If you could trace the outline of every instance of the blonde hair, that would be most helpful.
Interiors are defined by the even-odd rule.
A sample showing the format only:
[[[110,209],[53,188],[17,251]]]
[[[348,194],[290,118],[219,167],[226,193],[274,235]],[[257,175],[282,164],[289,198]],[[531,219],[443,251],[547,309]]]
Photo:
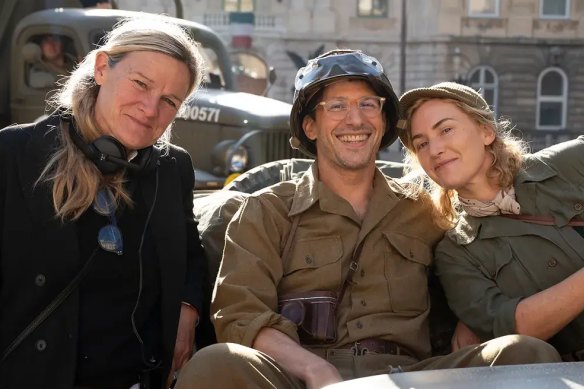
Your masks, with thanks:
[[[104,44],[88,53],[78,66],[64,82],[49,103],[64,114],[72,114],[76,121],[80,134],[89,143],[102,135],[95,120],[95,106],[100,87],[96,82],[94,76],[94,67],[98,52],[106,52],[110,59],[108,65],[112,68],[129,53],[137,51],[150,51],[168,55],[186,64],[190,75],[188,95],[192,94],[200,85],[204,70],[203,61],[196,42],[179,26],[161,17],[146,16],[122,20],[106,35]],[[103,176],[94,163],[87,159],[73,143],[66,131],[60,130],[59,135],[61,147],[52,155],[36,183],[43,181],[52,182],[52,192],[53,204],[57,218],[76,220],[90,207],[97,192],[102,185],[110,186],[117,202],[124,201],[131,205],[131,201],[123,186],[125,179],[123,171],[109,176]],[[158,142],[164,149],[168,147],[172,122]],[[186,100],[177,113],[178,116],[186,107]]]
[[[527,153],[528,148],[526,143],[512,134],[513,127],[510,121],[505,119],[496,119],[493,111],[489,109],[480,109],[454,99],[441,99],[454,104],[470,117],[477,125],[484,125],[493,130],[495,135],[494,141],[485,148],[492,155],[493,161],[487,172],[487,176],[494,179],[502,189],[512,187],[514,178],[521,167],[523,160],[523,155]],[[435,222],[442,228],[450,228],[454,226],[460,213],[457,194],[455,190],[442,188],[428,177],[421,167],[412,144],[411,133],[411,119],[416,110],[426,101],[432,100],[432,98],[421,98],[414,103],[406,114],[406,123],[401,136],[401,140],[405,147],[406,176],[410,177],[418,184],[413,186],[416,192],[429,190],[435,206],[434,213]]]

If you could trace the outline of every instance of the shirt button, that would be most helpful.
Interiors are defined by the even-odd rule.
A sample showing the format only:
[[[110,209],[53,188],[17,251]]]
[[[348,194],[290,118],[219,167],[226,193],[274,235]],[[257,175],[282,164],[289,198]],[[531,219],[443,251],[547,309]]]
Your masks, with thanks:
[[[548,267],[556,267],[558,263],[557,259],[556,259],[552,257],[552,258],[548,260]]]
[[[363,324],[359,321],[356,323],[356,327],[359,329],[362,329],[363,328]]]
[[[308,264],[312,264],[313,262],[313,257],[309,255],[308,254],[305,258],[305,262]]]
[[[40,287],[45,285],[46,279],[45,275],[41,274],[37,274],[35,278],[35,284]]]
[[[35,345],[37,350],[41,352],[45,350],[47,346],[47,342],[45,340],[41,339],[42,340],[38,340]]]
[[[363,307],[367,306],[367,304],[365,300],[361,300],[361,302],[360,302],[362,306],[365,306]]]
[[[574,208],[576,211],[580,211],[584,208],[583,204],[579,203],[576,203],[574,206]]]
[[[365,272],[363,268],[360,273],[361,277],[364,277],[365,276]]]

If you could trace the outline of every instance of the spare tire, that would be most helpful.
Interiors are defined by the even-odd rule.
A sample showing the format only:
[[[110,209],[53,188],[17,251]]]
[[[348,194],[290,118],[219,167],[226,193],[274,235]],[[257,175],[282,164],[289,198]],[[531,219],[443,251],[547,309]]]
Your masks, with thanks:
[[[247,193],[252,193],[256,191],[267,187],[277,183],[295,178],[308,169],[314,160],[310,159],[284,159],[263,164],[247,171],[236,178],[222,189],[231,190]]]
[[[263,164],[247,171],[236,178],[223,188],[246,193],[252,193],[258,190],[262,189],[280,182],[296,178],[302,173],[308,169],[314,161],[313,159],[284,159]],[[397,162],[377,160],[376,165],[385,175],[394,178],[398,178],[402,177],[405,164]]]

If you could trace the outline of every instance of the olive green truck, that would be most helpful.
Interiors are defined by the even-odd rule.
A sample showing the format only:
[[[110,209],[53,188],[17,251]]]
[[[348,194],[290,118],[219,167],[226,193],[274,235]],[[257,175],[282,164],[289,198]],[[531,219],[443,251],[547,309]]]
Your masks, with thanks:
[[[258,88],[258,79],[252,79],[240,70],[246,59],[237,57],[246,53],[229,53],[224,43],[216,33],[206,26],[181,19],[171,18],[177,23],[188,29],[202,47],[201,51],[207,62],[206,81],[189,104],[185,113],[175,120],[172,142],[186,149],[192,156],[195,169],[195,189],[211,189],[223,187],[227,180],[249,169],[267,162],[301,156],[288,145],[290,104],[256,94],[241,92],[251,85],[257,90],[267,90],[269,76],[264,76],[265,85]],[[103,36],[122,18],[140,15],[133,11],[68,8],[55,8],[31,12],[15,21],[4,14],[0,20],[0,39],[5,50],[0,76],[9,93],[0,96],[0,126],[36,121],[47,113],[45,100],[56,87],[54,82],[39,85],[38,81],[31,82],[31,70],[43,64],[39,44],[40,38],[48,34],[60,37],[67,56],[78,61],[98,45]],[[17,15],[20,5],[15,5],[12,15]],[[16,24],[10,32],[10,23]]]

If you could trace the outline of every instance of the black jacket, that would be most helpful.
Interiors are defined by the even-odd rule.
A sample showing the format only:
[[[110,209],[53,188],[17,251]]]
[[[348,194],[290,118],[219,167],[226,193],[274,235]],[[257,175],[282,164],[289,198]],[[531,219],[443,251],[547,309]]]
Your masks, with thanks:
[[[0,352],[4,351],[12,341],[49,302],[71,281],[81,267],[76,227],[76,223],[63,223],[54,217],[50,185],[46,183],[34,185],[49,157],[58,144],[59,116],[51,116],[38,123],[7,127],[0,131]],[[192,212],[192,193],[194,177],[191,159],[185,150],[172,146],[167,156],[160,158],[157,199],[150,224],[157,249],[160,272],[160,304],[163,370],[152,387],[161,387],[171,366],[181,301],[185,301],[201,309],[201,269],[204,258]],[[79,295],[75,290],[65,302],[20,345],[0,367],[0,388],[70,388],[74,384],[77,354],[78,314]],[[140,178],[145,198],[152,200],[155,188],[155,173]]]

